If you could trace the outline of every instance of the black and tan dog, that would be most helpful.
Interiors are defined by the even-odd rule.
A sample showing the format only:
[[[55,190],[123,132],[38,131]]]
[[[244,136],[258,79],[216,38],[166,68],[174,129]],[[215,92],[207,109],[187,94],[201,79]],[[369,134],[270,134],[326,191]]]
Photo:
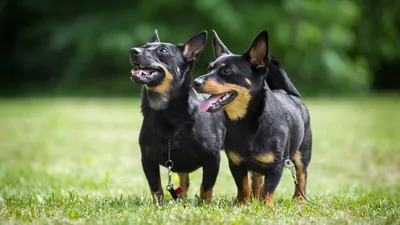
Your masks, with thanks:
[[[259,34],[249,49],[242,55],[232,54],[221,41],[213,30],[213,43],[216,60],[210,64],[208,73],[194,80],[194,87],[198,92],[212,94],[210,98],[200,103],[201,111],[215,112],[221,110],[225,111],[227,131],[224,144],[226,153],[228,157],[230,169],[238,189],[238,201],[242,203],[249,201],[251,190],[256,198],[262,197],[268,203],[272,204],[275,190],[281,178],[285,159],[289,158],[294,162],[300,189],[305,194],[306,190],[307,168],[311,158],[311,148],[312,142],[309,113],[299,94],[292,84],[284,71],[279,65],[278,61],[268,55],[268,34],[266,30]],[[304,200],[300,192],[296,188],[294,197]],[[279,88],[283,90],[271,90]]]
[[[173,163],[172,171],[179,173],[180,185],[183,190],[180,197],[185,198],[189,185],[189,173],[203,167],[203,176],[200,191],[200,198],[207,202],[211,202],[213,189],[219,169],[220,161],[220,152],[225,134],[225,128],[223,124],[224,117],[222,112],[215,114],[207,114],[199,112],[198,105],[204,98],[193,91],[190,73],[207,42],[207,32],[203,31],[195,35],[184,44],[161,43],[156,30],[151,42],[141,47],[131,48],[130,53],[131,62],[133,66],[131,79],[135,82],[142,85],[142,113],[144,117],[139,139],[142,165],[151,190],[152,194],[159,198],[163,198],[163,189],[161,183],[159,165],[165,165],[168,155],[168,138],[170,142],[170,156]]]

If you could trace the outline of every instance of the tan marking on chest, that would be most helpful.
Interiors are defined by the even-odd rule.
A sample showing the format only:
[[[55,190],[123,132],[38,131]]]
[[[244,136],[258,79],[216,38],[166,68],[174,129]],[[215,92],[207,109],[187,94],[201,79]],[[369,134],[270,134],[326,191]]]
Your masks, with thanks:
[[[226,151],[227,156],[235,165],[239,165],[240,164],[242,159],[241,156],[233,151]]]
[[[274,162],[275,157],[273,153],[274,152],[269,152],[267,153],[262,154],[254,156],[253,155],[253,159],[254,159],[261,162],[266,163],[270,163]]]

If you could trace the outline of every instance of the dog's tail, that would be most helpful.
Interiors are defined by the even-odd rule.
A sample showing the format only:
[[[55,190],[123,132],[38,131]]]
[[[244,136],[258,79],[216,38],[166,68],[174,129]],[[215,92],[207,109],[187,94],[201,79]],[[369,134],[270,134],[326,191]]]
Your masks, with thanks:
[[[297,97],[301,97],[300,94],[294,86],[293,84],[284,70],[281,66],[279,61],[274,57],[273,56],[269,56],[268,71],[268,73],[266,77],[266,81],[268,85],[271,90],[276,90],[280,89],[285,91],[289,94]]]

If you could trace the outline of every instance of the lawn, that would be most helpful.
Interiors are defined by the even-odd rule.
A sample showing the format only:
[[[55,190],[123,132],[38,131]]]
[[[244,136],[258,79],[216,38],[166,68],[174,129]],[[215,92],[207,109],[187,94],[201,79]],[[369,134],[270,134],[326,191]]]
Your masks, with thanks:
[[[167,201],[156,204],[152,201],[141,166],[138,136],[142,118],[138,99],[74,99],[62,98],[40,99],[0,99],[0,223],[57,224],[61,223],[84,224],[201,224],[339,224],[349,223],[400,224],[400,96],[376,96],[372,98],[340,99],[306,99],[311,115],[313,134],[313,158],[309,167],[308,196],[311,200],[330,207],[334,210],[317,207],[310,204],[300,205],[291,199],[294,189],[289,171],[285,171],[282,181],[278,187],[274,206],[265,206],[256,202],[241,206],[235,203],[236,188],[229,171],[225,154],[223,154],[219,176],[214,190],[215,198],[211,205],[201,204],[197,197],[200,184],[201,170],[190,174],[191,182],[188,199],[182,202]],[[162,169],[162,184],[166,185],[166,170]],[[177,183],[177,175],[172,178]]]

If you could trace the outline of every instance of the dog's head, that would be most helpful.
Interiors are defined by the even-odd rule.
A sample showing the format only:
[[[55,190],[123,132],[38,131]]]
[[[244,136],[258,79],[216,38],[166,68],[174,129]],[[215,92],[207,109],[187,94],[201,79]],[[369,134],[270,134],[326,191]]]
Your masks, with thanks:
[[[207,42],[207,31],[202,31],[195,35],[183,44],[174,44],[161,42],[156,29],[150,42],[140,47],[135,47],[130,49],[130,58],[133,68],[131,71],[131,79],[135,82],[143,85],[149,92],[153,92],[153,95],[161,98],[168,99],[169,93],[171,89],[178,88],[183,84],[194,64],[204,49]]]
[[[196,90],[201,93],[212,94],[208,99],[201,102],[200,106],[200,110],[204,112],[211,112],[224,109],[231,120],[236,120],[245,116],[250,101],[262,88],[267,68],[268,54],[268,32],[265,30],[258,35],[249,49],[244,54],[240,55],[232,54],[220,39],[215,31],[213,31],[213,44],[216,60],[209,64],[208,73],[199,77],[193,81],[193,85]]]

